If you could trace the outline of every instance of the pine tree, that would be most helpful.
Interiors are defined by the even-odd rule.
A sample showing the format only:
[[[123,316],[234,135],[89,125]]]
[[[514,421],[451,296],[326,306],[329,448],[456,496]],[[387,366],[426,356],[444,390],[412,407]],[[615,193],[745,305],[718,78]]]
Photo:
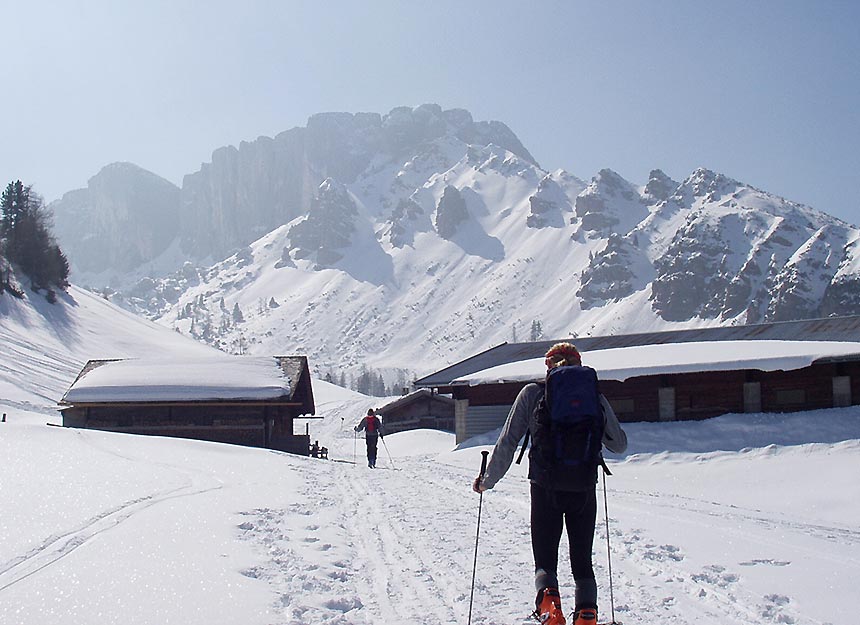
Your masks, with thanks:
[[[358,377],[355,383],[355,390],[360,393],[367,395],[371,395],[371,375],[367,368],[363,366],[361,374]]]
[[[53,300],[52,287],[67,288],[70,269],[68,261],[51,234],[51,218],[42,198],[19,180],[8,184],[0,198],[0,251],[10,263],[18,266],[22,272],[29,277],[35,290],[44,288],[48,290],[50,299]]]
[[[232,312],[232,318],[234,323],[236,324],[244,322],[244,317],[242,312],[239,306],[238,302],[234,304]]]
[[[372,378],[371,395],[376,396],[386,396],[385,382],[383,377],[380,373],[376,373]]]
[[[8,184],[0,198],[0,238],[3,254],[10,263],[18,264],[21,252],[21,227],[25,206],[28,202],[28,191],[19,180]]]

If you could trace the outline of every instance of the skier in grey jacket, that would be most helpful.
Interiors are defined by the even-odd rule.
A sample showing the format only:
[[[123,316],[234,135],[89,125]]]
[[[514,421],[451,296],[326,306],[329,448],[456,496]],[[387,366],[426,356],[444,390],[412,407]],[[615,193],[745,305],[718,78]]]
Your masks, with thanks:
[[[565,621],[561,609],[557,575],[558,551],[562,530],[566,524],[570,550],[571,567],[576,586],[574,624],[596,623],[597,589],[591,557],[596,515],[596,494],[594,485],[585,491],[571,491],[549,488],[531,479],[531,530],[533,553],[535,561],[535,584],[538,592],[536,600],[536,616],[544,622],[563,625]],[[544,394],[543,385],[532,383],[525,386],[517,396],[494,448],[485,473],[474,480],[473,489],[479,493],[492,488],[508,471],[519,443],[532,425],[536,407]],[[627,447],[627,437],[605,396],[599,395],[605,421],[603,446],[614,453],[623,453]],[[547,370],[564,365],[581,365],[581,355],[572,343],[560,343],[551,347],[546,354]]]

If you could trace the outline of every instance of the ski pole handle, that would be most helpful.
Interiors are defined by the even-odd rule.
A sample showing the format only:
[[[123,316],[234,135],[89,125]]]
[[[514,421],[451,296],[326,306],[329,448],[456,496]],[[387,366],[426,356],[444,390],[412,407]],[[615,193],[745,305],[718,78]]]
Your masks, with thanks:
[[[489,455],[489,451],[482,451],[482,460],[480,472],[479,476],[483,477],[485,473],[487,464],[487,460]]]

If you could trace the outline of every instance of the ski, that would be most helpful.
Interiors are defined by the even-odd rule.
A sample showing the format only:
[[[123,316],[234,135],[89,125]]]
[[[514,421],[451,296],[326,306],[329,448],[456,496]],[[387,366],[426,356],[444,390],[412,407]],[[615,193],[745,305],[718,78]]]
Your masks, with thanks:
[[[539,617],[533,613],[526,617],[519,623],[516,625],[532,625],[535,623],[540,623]],[[612,620],[614,621],[599,621],[594,625],[623,625],[623,621]],[[572,613],[568,619],[566,619],[567,625],[574,625],[574,619]]]

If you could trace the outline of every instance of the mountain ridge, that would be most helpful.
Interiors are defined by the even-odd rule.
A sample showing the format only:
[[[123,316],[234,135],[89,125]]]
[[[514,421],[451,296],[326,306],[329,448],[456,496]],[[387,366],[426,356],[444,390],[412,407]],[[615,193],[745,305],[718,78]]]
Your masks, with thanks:
[[[426,105],[394,109],[388,115],[336,113],[311,116],[306,127],[215,151],[211,162],[185,177],[181,191],[180,224],[162,255],[112,278],[121,286],[107,294],[123,305],[224,350],[269,353],[305,350],[321,369],[373,367],[425,372],[519,335],[523,339],[537,326],[548,337],[744,323],[858,312],[858,229],[843,221],[701,167],[678,183],[656,168],[645,185],[636,185],[606,167],[587,182],[562,170],[544,171],[504,123],[475,122],[468,112]],[[232,320],[235,306],[242,310],[242,322]]]

